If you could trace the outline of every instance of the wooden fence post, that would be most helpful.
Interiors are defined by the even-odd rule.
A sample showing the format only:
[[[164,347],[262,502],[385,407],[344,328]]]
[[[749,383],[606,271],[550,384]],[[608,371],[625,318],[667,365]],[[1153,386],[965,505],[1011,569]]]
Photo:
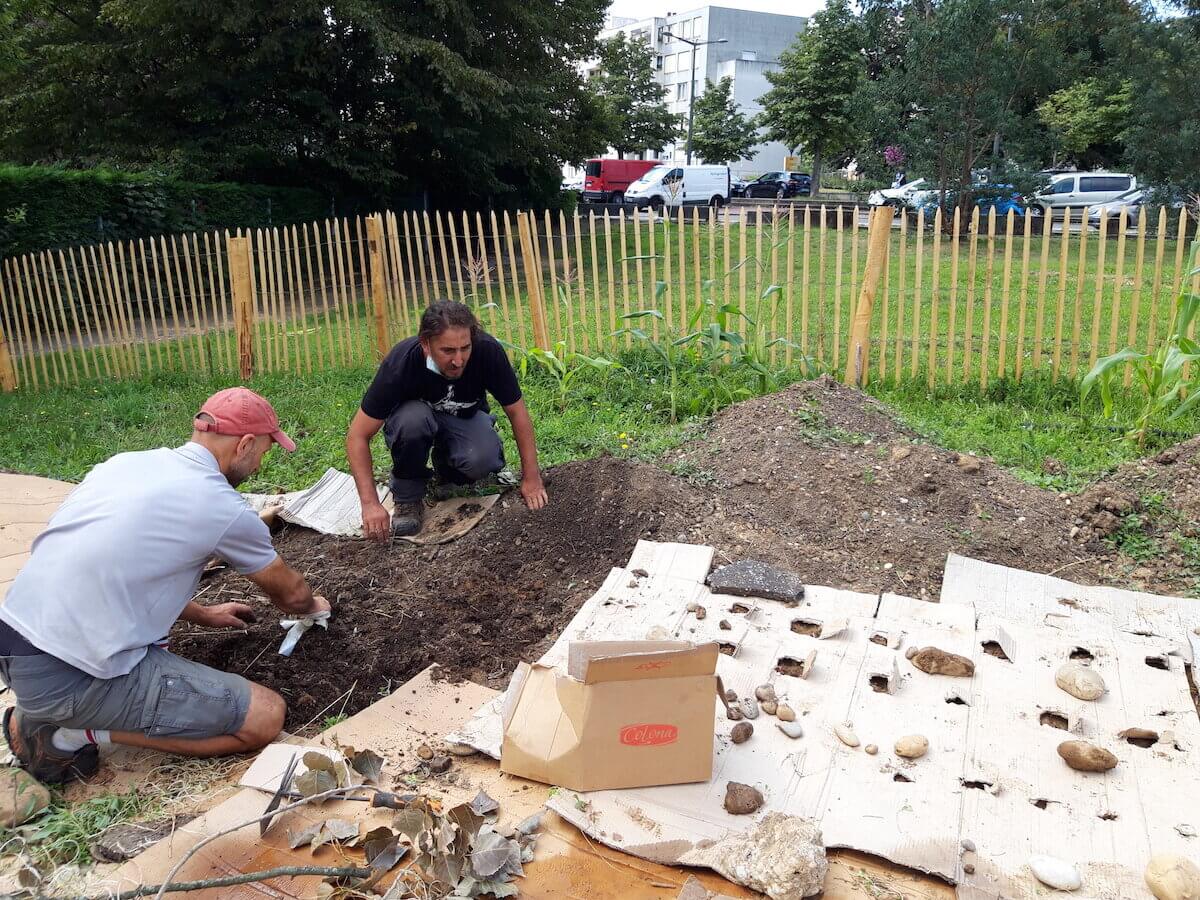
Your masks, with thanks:
[[[250,238],[227,236],[227,249],[240,380],[246,381],[253,376],[255,367],[254,352],[255,314],[250,266]]]
[[[0,390],[6,393],[15,391],[18,383],[16,369],[2,325],[0,325]]]
[[[551,350],[545,313],[541,270],[535,254],[530,220],[532,214],[527,212],[519,212],[517,216],[519,237],[532,316],[534,345],[544,350]]]
[[[377,356],[381,360],[386,356],[390,348],[386,275],[381,217],[378,213],[367,217],[366,222],[371,284],[371,291]]]
[[[844,377],[844,384],[866,386],[868,372],[870,339],[870,327],[874,301],[884,267],[895,209],[889,205],[875,209],[870,221],[866,267],[852,324]]]

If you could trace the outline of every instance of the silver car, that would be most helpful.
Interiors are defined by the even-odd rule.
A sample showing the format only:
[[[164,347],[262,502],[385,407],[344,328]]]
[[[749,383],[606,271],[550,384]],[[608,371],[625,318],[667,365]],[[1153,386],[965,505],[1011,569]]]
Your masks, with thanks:
[[[1102,213],[1107,217],[1109,229],[1117,226],[1122,209],[1127,211],[1128,226],[1135,226],[1139,224],[1140,210],[1146,199],[1144,190],[1136,188],[1106,202],[1090,206],[1088,210],[1088,223],[1093,228],[1099,229]]]

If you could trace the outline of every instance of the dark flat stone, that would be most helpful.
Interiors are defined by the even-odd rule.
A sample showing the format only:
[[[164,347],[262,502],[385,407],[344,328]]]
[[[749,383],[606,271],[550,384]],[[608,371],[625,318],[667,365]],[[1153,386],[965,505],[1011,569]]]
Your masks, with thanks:
[[[759,598],[778,601],[790,606],[799,605],[804,595],[804,585],[799,576],[761,561],[753,560],[740,560],[710,573],[707,582],[713,593]]]

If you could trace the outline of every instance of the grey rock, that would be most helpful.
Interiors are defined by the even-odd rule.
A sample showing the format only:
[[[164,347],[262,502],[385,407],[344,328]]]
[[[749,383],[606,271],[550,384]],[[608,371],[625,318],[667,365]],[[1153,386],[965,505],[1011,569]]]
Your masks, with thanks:
[[[755,826],[739,831],[730,831],[722,838],[710,844],[700,845],[682,854],[678,861],[680,865],[709,867],[733,881],[776,900],[797,900],[818,895],[822,890],[827,871],[827,862],[821,830],[811,820],[778,812],[768,812]]]
[[[754,719],[758,717],[759,713],[759,708],[757,703],[753,698],[747,697],[741,701],[741,711],[744,717],[748,719]]]
[[[760,598],[777,601],[789,606],[798,606],[804,596],[804,585],[799,576],[761,561],[753,560],[741,560],[710,573],[708,583],[713,593]]]

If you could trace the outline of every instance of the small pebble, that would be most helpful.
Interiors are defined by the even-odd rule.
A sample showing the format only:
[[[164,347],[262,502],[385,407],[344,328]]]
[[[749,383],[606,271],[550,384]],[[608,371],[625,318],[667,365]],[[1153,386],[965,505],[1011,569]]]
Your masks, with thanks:
[[[738,701],[738,696],[735,690],[731,689],[727,689],[725,692],[725,697],[726,701],[730,703],[734,703]]]
[[[963,870],[964,874],[971,875],[975,874],[975,868],[974,864],[970,863],[965,863],[963,866]]]
[[[905,650],[905,659],[910,660],[918,653],[918,648],[915,646],[911,646]]]
[[[732,721],[743,720],[743,715],[740,707],[736,705],[730,705],[727,709],[727,718]]]
[[[777,700],[776,692],[772,684],[766,683],[755,688],[755,697],[760,701],[770,701]]]
[[[727,783],[727,790],[724,802],[724,807],[729,814],[738,815],[750,814],[758,810],[764,803],[763,795],[755,787],[731,781]]]
[[[737,723],[733,728],[731,732],[731,738],[734,744],[741,744],[748,740],[753,734],[753,725],[748,722],[743,721]]]
[[[802,728],[800,723],[792,721],[779,721],[775,724],[784,734],[791,738],[796,739],[801,737],[803,733]]]
[[[451,766],[452,762],[449,756],[436,756],[431,759],[428,764],[431,771],[435,773],[442,773],[447,771]]]
[[[859,739],[853,730],[847,725],[841,724],[834,727],[834,732],[838,739],[845,745],[852,748],[858,747],[860,743]]]
[[[748,697],[741,700],[741,711],[745,718],[750,719],[755,719],[759,714],[759,708],[757,702],[753,699]]]
[[[777,718],[782,721],[789,722],[794,721],[796,717],[793,709],[787,703],[778,703],[775,714]]]
[[[975,852],[977,848],[974,842],[970,839],[964,839],[961,843],[962,849],[967,852]]]
[[[447,743],[447,749],[448,753],[455,756],[464,757],[468,757],[474,755],[479,751],[467,744],[453,743]]]
[[[877,745],[873,744],[869,744],[864,748],[864,752],[869,755],[875,755],[878,753],[878,749]]]
[[[699,606],[695,611],[695,617],[697,620],[701,620],[705,619],[707,615],[707,611],[705,607]]]
[[[433,758],[433,753],[430,747],[426,744],[422,743],[417,749],[416,753],[419,758],[423,760],[429,760]]]
[[[631,570],[631,574],[639,578],[643,578],[648,577],[648,573],[645,569],[641,568],[636,568]]]
[[[719,623],[719,628],[722,630],[731,630],[732,627],[730,621],[723,619]]]
[[[686,611],[692,613],[697,612],[700,607],[698,603],[694,602],[689,602],[686,606]]]
[[[921,758],[927,753],[929,746],[928,739],[922,735],[916,734],[902,737],[896,741],[894,748],[896,755],[904,758],[913,759]]]
[[[775,715],[777,711],[777,703],[773,700],[763,700],[760,706],[761,710],[768,715]]]

